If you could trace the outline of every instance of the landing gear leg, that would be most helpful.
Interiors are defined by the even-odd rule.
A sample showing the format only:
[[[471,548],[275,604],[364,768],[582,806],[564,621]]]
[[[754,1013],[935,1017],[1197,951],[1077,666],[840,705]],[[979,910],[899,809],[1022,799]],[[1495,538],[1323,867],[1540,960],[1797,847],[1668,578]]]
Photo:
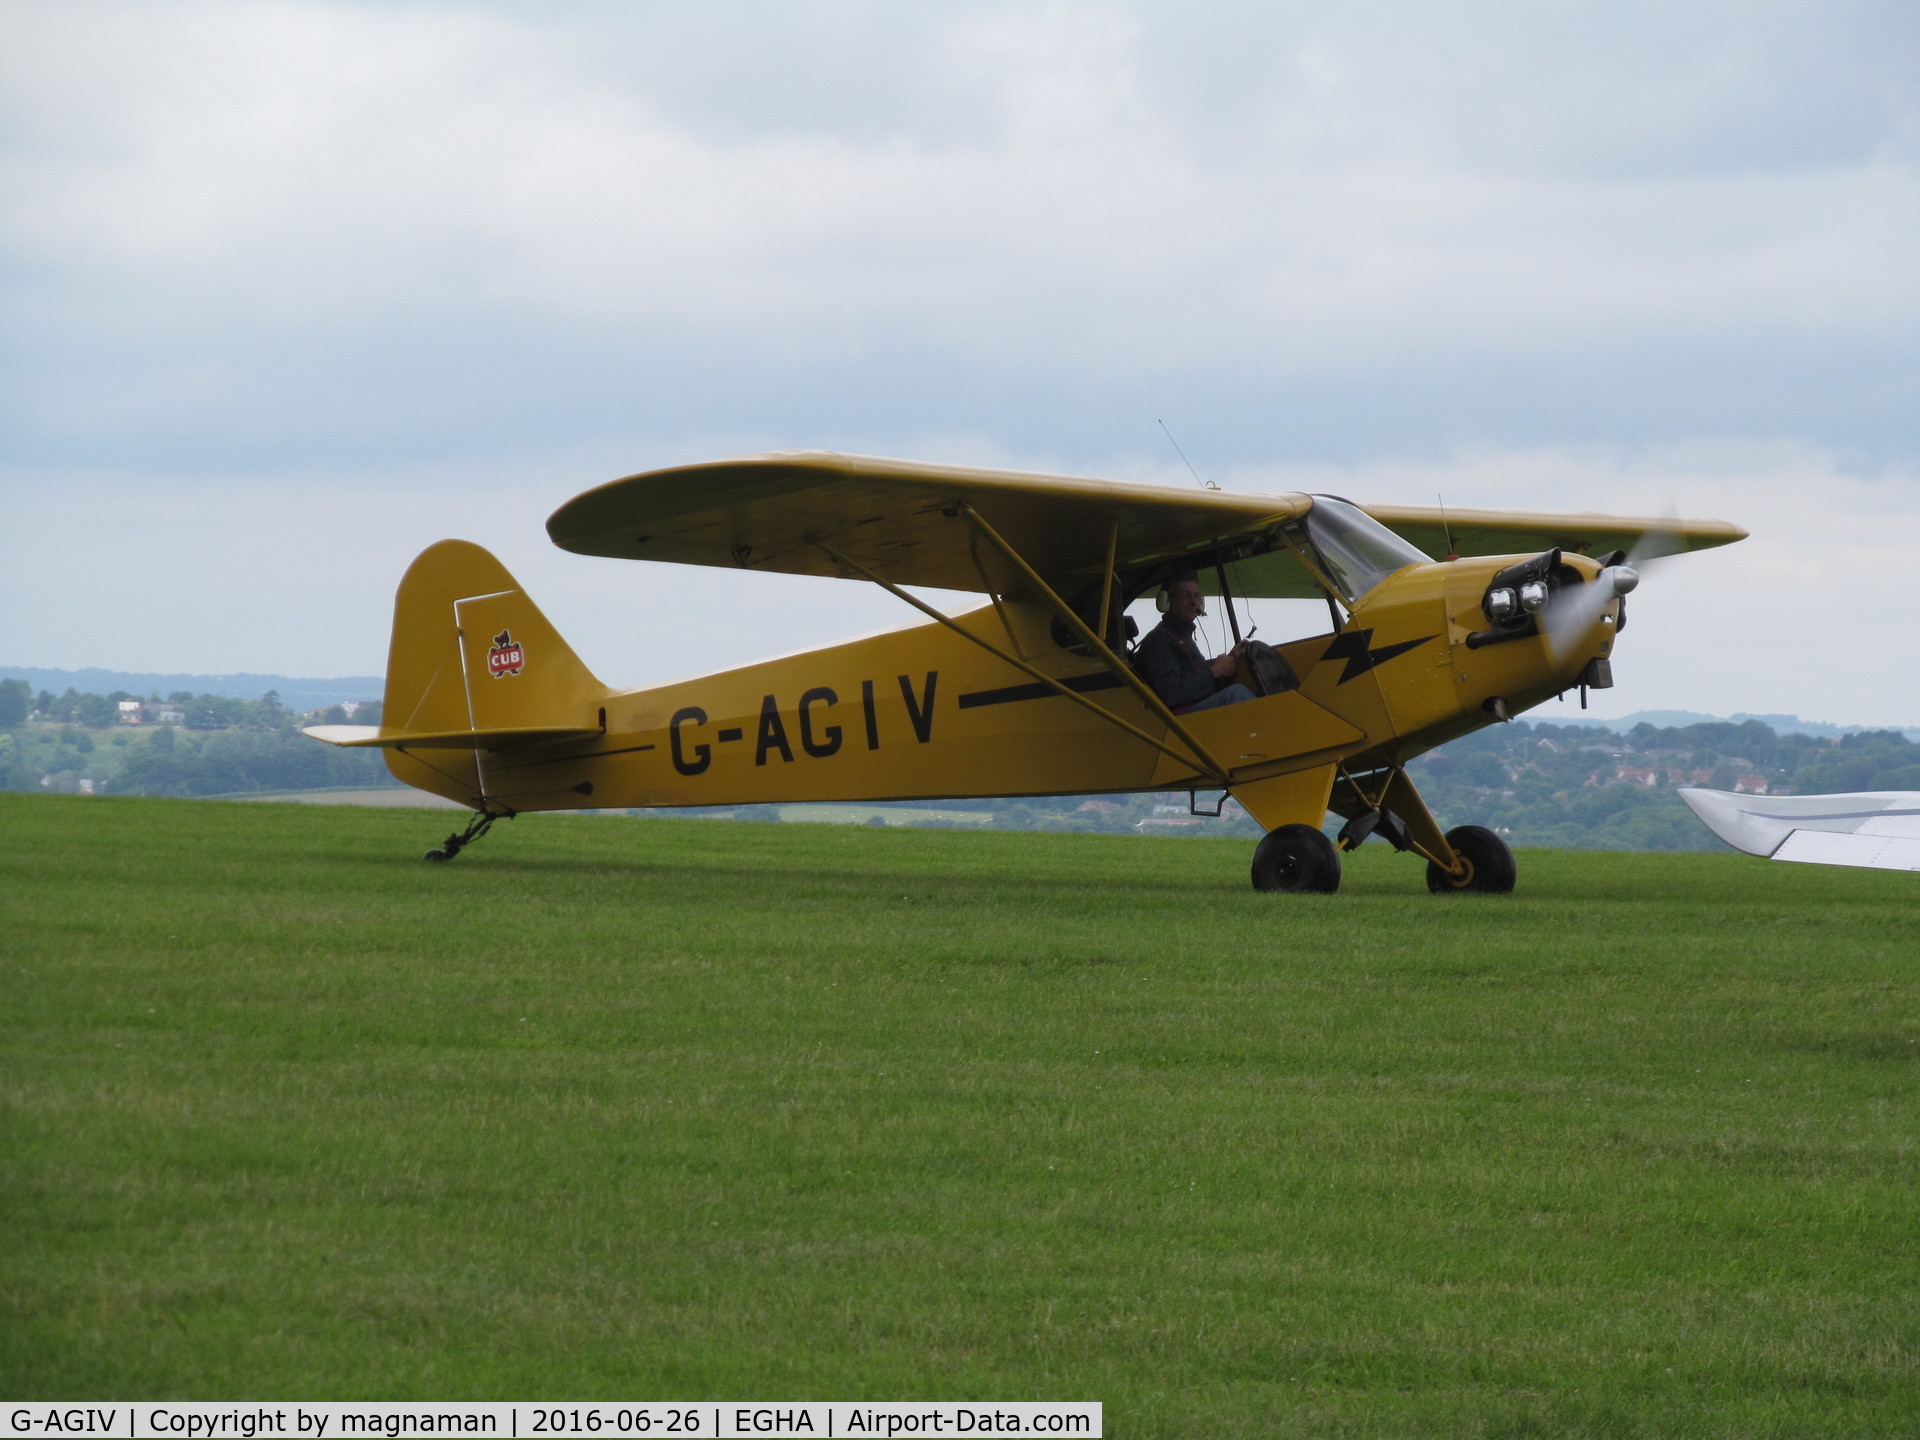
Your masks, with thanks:
[[[451,860],[462,850],[485,834],[496,820],[502,818],[511,818],[515,812],[483,810],[476,814],[464,830],[450,835],[441,847],[427,850],[422,858],[429,862],[442,863]]]
[[[1255,890],[1292,893],[1331,893],[1339,889],[1341,866],[1339,853],[1318,827],[1328,808],[1328,797],[1334,781],[1334,767],[1329,765],[1308,771],[1295,772],[1233,787],[1234,798],[1267,832],[1254,853],[1251,878]]]
[[[1509,893],[1515,886],[1516,866],[1511,850],[1500,837],[1482,826],[1462,826],[1443,833],[1402,767],[1394,766],[1355,776],[1342,771],[1330,797],[1330,808],[1349,818],[1338,845],[1342,851],[1353,849],[1374,833],[1383,837],[1400,850],[1412,852],[1428,860],[1427,881],[1432,893],[1482,892]]]

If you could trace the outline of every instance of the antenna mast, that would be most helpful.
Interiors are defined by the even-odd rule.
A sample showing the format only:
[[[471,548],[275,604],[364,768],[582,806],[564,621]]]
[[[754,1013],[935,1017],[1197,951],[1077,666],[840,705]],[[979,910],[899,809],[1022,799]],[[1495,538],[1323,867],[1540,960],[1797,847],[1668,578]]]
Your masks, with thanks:
[[[1164,420],[1156,420],[1197,482],[1205,489],[1216,491],[1220,489],[1218,485],[1204,480],[1200,477],[1181,447],[1165,425]]]

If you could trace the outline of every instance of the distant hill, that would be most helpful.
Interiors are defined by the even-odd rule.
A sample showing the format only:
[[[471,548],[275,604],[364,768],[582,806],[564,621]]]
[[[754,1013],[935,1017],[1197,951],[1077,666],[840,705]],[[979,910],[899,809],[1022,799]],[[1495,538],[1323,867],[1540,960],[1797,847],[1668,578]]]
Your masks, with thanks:
[[[105,695],[119,690],[144,697],[157,692],[163,698],[172,692],[183,691],[256,701],[270,691],[276,691],[282,704],[295,711],[350,702],[381,699],[385,680],[370,675],[323,679],[290,677],[267,674],[202,675],[117,672],[95,668],[71,670],[0,666],[0,679],[25,679],[36,691],[47,690],[59,695],[70,687],[81,692]]]
[[[1676,728],[1705,723],[1760,721],[1779,735],[1802,734],[1829,739],[1873,731],[1892,731],[1920,743],[1920,727],[1846,725],[1802,720],[1796,715],[1735,713],[1727,716],[1677,710],[1644,710],[1614,719],[1604,719],[1577,713],[1566,717],[1543,707],[1526,718],[1546,723],[1598,726],[1623,734],[1642,722],[1658,728]]]

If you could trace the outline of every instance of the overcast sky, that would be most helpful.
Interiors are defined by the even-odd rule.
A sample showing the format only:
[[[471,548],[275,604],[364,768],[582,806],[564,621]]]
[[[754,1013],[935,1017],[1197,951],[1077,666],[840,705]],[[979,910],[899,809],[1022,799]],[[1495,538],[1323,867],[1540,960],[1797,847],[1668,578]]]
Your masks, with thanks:
[[[579,559],[546,543],[542,520],[575,492],[629,471],[747,451],[815,447],[1193,484],[1155,422],[1164,418],[1203,474],[1232,489],[1327,489],[1365,500],[1719,515],[1752,530],[1750,542],[1668,565],[1638,597],[1602,713],[1666,707],[1920,725],[1920,5],[1892,3],[996,5],[0,3],[0,663],[178,672],[379,673],[393,585],[414,552],[450,534],[493,548],[608,682],[643,684],[893,624],[898,603],[856,585]]]

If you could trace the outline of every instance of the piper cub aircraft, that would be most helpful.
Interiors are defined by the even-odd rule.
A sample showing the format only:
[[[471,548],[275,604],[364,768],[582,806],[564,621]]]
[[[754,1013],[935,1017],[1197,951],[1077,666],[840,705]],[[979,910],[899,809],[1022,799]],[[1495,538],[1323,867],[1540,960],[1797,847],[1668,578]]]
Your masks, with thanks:
[[[423,551],[399,584],[380,726],[318,726],[306,732],[336,745],[380,747],[397,779],[473,808],[474,820],[427,857],[449,859],[501,818],[527,811],[1189,790],[1228,793],[1267,831],[1251,862],[1256,889],[1325,893],[1338,887],[1342,853],[1374,835],[1424,859],[1432,891],[1510,891],[1516,872],[1507,844],[1482,826],[1441,830],[1406,775],[1408,759],[1575,688],[1604,687],[1635,572],[1626,550],[1651,536],[1664,551],[1708,548],[1744,538],[1730,523],[1358,505],[1338,497],[1194,490],[808,452],[751,457],[640,473],[590,490],[559,508],[546,525],[556,545],[580,554],[850,579],[875,584],[923,615],[925,623],[656,688],[614,691],[596,680],[493,555],[454,539]],[[1222,603],[1240,641],[1236,598],[1324,599],[1329,629],[1276,645],[1247,644],[1239,678],[1254,698],[1184,713],[1165,702],[1135,668],[1130,603],[1193,576]],[[986,601],[967,614],[943,614],[905,587],[980,593]],[[1330,810],[1347,820],[1336,843],[1320,828]]]

